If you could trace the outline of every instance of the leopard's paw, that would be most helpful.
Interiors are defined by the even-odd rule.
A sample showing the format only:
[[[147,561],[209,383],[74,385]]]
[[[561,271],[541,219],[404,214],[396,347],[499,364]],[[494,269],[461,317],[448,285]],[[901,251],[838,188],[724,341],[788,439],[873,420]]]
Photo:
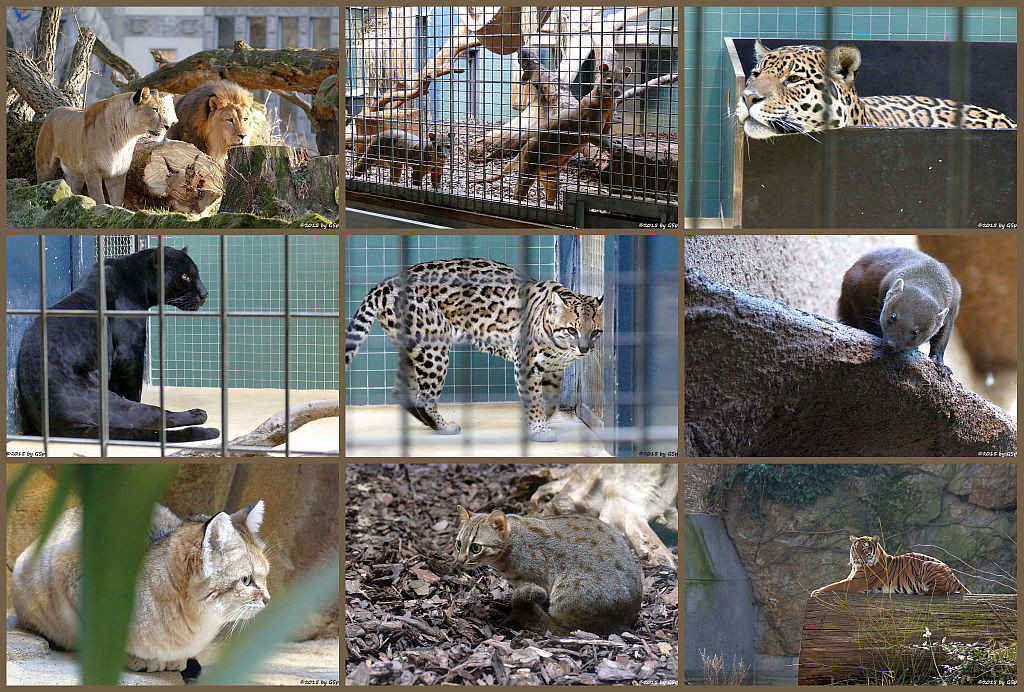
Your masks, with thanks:
[[[552,442],[557,441],[557,436],[547,423],[540,422],[538,423],[531,423],[529,427],[529,432],[531,440],[535,442]]]

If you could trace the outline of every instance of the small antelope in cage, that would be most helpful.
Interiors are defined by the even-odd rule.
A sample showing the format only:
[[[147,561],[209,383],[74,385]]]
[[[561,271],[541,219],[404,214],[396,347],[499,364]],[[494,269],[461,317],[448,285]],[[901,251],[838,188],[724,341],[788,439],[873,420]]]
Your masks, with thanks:
[[[426,140],[404,130],[387,130],[368,137],[355,138],[360,141],[369,141],[364,152],[357,161],[352,175],[362,175],[372,164],[390,168],[392,183],[400,180],[404,166],[409,166],[412,170],[412,183],[421,187],[424,176],[429,172],[432,186],[436,189],[440,189],[443,168],[448,159],[451,147],[451,134],[439,136],[434,132],[429,132]]]
[[[622,85],[631,68],[626,67],[621,71],[615,70],[607,63],[601,63],[599,77],[592,90],[577,103],[560,109],[555,116],[547,120],[538,132],[530,138],[517,155],[500,173],[487,178],[470,181],[474,183],[491,182],[515,171],[517,175],[515,198],[521,202],[538,179],[544,190],[546,203],[553,206],[557,201],[559,172],[588,141],[590,136],[598,136],[607,131],[610,126],[617,99],[622,93]]]

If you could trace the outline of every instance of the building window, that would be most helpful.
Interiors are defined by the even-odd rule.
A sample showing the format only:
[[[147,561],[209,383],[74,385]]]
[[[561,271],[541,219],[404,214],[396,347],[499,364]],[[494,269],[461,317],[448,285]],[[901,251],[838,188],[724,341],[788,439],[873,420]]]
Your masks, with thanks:
[[[281,17],[279,20],[278,34],[279,32],[279,48],[299,48],[298,23],[298,17]]]
[[[311,48],[317,49],[328,48],[331,44],[330,18],[324,17],[313,17],[311,20]]]
[[[248,20],[248,41],[249,45],[255,48],[267,48],[267,22],[266,17],[250,17]]]
[[[232,48],[235,40],[235,17],[216,17],[216,44],[217,48]]]

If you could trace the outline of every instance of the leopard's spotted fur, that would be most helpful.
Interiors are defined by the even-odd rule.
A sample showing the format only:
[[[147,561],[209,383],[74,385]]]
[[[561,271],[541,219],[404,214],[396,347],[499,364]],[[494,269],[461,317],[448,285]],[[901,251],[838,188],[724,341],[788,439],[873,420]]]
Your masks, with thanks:
[[[513,361],[517,386],[526,411],[530,435],[534,441],[552,441],[557,438],[546,421],[558,404],[563,371],[572,361],[588,355],[602,331],[602,299],[576,293],[555,282],[535,280],[502,263],[481,259],[457,259],[427,262],[413,266],[406,272],[385,279],[371,289],[347,326],[345,363],[347,369],[375,318],[399,349],[400,367],[393,392],[401,405],[419,420],[441,434],[458,434],[461,427],[442,418],[436,406],[443,387],[452,343],[466,341],[480,350]],[[399,317],[403,303],[408,317],[403,325]]]
[[[789,133],[808,133],[849,126],[953,128],[957,126],[958,103],[949,99],[915,96],[884,96],[858,97],[854,85],[854,77],[861,64],[860,51],[852,45],[835,46],[827,55],[822,47],[807,45],[785,46],[768,51],[759,41],[755,43],[756,64],[737,103],[736,116],[748,138],[766,138]],[[1016,129],[1016,122],[997,110],[962,103],[963,127]],[[827,83],[829,91],[831,111],[826,128],[826,106],[824,92]]]

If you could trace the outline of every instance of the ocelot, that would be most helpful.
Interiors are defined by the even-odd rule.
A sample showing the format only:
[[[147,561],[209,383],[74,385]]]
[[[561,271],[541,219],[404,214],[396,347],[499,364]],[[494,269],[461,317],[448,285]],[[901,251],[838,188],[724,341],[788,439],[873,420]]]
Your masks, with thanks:
[[[376,318],[399,350],[400,366],[393,393],[400,404],[416,418],[440,434],[459,434],[460,426],[441,417],[436,406],[444,384],[452,344],[466,342],[483,351],[513,362],[518,391],[525,408],[532,441],[556,441],[556,436],[546,421],[557,407],[563,372],[573,360],[587,356],[602,333],[602,299],[578,294],[553,281],[537,281],[504,264],[485,259],[454,259],[421,263],[384,280],[371,289],[346,327],[346,369]]]

